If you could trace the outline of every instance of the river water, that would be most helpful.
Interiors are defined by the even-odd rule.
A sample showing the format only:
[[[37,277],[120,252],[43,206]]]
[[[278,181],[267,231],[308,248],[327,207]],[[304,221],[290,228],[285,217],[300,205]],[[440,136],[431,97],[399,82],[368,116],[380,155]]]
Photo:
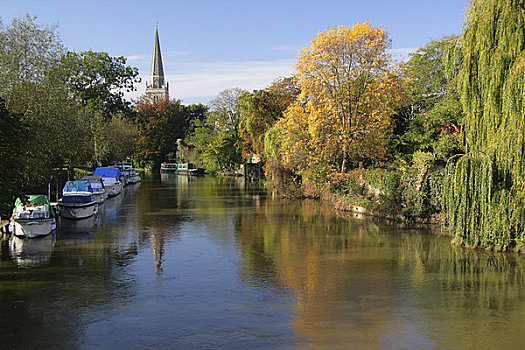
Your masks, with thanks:
[[[316,201],[289,201],[272,198],[261,187],[235,178],[191,177],[161,174],[144,178],[142,184],[127,188],[123,194],[106,202],[97,217],[77,222],[59,221],[56,234],[34,240],[4,239],[1,246],[0,275],[0,349],[431,349],[510,349],[525,347],[525,260],[517,255],[477,252],[452,246],[448,237],[437,235],[426,229],[405,228],[342,215]]]

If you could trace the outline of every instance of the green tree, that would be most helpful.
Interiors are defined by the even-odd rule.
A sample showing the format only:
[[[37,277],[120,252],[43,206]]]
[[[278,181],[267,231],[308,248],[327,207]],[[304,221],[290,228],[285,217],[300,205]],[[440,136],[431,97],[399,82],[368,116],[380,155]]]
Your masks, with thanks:
[[[443,58],[447,53],[455,44],[457,40],[457,36],[446,36],[439,40],[433,40],[418,50],[414,53],[410,54],[410,58],[405,65],[407,71],[407,75],[411,80],[415,102],[418,108],[422,110],[428,110],[436,103],[435,101],[450,91],[450,80],[446,73]]]
[[[184,117],[184,135],[188,135],[192,129],[192,123],[197,120],[202,121],[206,120],[208,113],[209,108],[203,104],[199,103],[200,104],[194,104],[186,105],[182,105]]]
[[[14,202],[17,197],[23,194],[24,182],[23,169],[20,161],[21,155],[23,156],[27,141],[27,135],[26,128],[19,116],[9,112],[6,108],[4,100],[0,98],[0,153],[2,161],[2,165],[0,168],[0,215],[4,218],[9,216]]]
[[[111,57],[107,52],[102,52],[85,51],[80,53],[72,52],[68,52],[63,57],[62,62],[68,70],[67,83],[73,94],[83,106],[88,106],[94,110],[99,111],[105,120],[111,119],[114,115],[121,114],[128,118],[133,117],[133,110],[130,102],[124,99],[124,92],[136,91],[135,84],[140,82],[137,68],[126,65],[126,58],[122,57]]]
[[[129,158],[134,158],[139,133],[137,127],[128,120],[120,116],[116,116],[108,121],[98,120],[95,131],[94,140],[97,144],[97,154],[94,154],[98,164],[107,164],[115,160],[123,160]]]
[[[25,187],[31,186],[37,189],[48,182],[53,168],[65,163],[86,161],[89,157],[87,143],[89,132],[85,121],[82,117],[82,108],[71,99],[69,92],[64,83],[67,77],[67,72],[61,62],[61,58],[65,51],[54,26],[39,25],[35,18],[28,15],[22,19],[14,19],[10,26],[1,25],[0,32],[0,94],[4,97],[9,111],[21,116],[23,122],[27,127],[26,131],[31,136],[23,149],[19,148],[20,155],[19,160],[23,169]]]
[[[525,135],[525,2],[513,0],[472,0],[466,18],[466,24],[457,48],[457,54],[451,62],[455,66],[458,60],[457,86],[465,114],[464,121],[465,155],[459,157],[456,162],[449,162],[447,181],[445,185],[446,208],[454,234],[454,242],[468,246],[500,250],[524,250],[525,244]]]
[[[65,51],[55,26],[47,26],[38,24],[35,17],[28,14],[23,19],[14,18],[9,27],[0,22],[0,94],[5,100],[6,106],[11,112],[25,114],[28,109],[34,110],[40,107],[34,103],[33,98],[38,91],[34,89],[36,85],[41,85],[44,79],[49,76],[50,72],[57,69],[60,64],[60,58]]]
[[[184,153],[184,159],[193,163],[197,166],[206,168],[208,164],[205,157],[205,152],[208,146],[214,139],[217,135],[214,125],[210,125],[206,120],[194,119],[191,123],[191,129],[185,137],[184,142],[187,146]]]
[[[388,146],[390,159],[401,158],[407,160],[417,151],[430,152],[435,153],[437,160],[445,161],[450,157],[462,152],[461,126],[463,114],[459,99],[452,82],[446,71],[444,59],[455,44],[456,36],[447,36],[439,40],[432,41],[412,54],[405,66],[412,90],[411,105],[397,110],[393,118],[393,127]]]
[[[240,149],[237,143],[238,139],[235,134],[227,133],[217,133],[214,139],[209,143],[207,145],[204,151],[203,157],[208,171],[232,171],[237,169],[242,162],[242,158]]]
[[[279,119],[283,117],[283,113],[288,107],[292,103],[296,100],[300,92],[294,78],[283,78],[275,81],[266,90],[256,90],[251,93],[245,92],[239,96],[239,110],[240,114],[239,131],[239,135],[241,139],[243,152],[244,155],[257,154],[263,155],[264,149],[264,135],[275,123]]]

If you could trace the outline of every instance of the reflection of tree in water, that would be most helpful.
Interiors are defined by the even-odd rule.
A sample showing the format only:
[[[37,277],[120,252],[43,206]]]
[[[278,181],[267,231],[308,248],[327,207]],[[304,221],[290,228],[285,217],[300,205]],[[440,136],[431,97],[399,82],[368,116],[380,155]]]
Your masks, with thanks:
[[[337,217],[332,209],[311,201],[266,201],[254,215],[240,215],[236,228],[244,263],[239,275],[248,283],[276,289],[289,294],[294,306],[295,313],[293,324],[295,331],[314,349],[316,343],[347,347],[372,348],[384,346],[383,339],[392,339],[402,345],[411,344],[416,347],[449,347],[457,341],[471,341],[480,346],[494,342],[493,322],[508,318],[518,325],[525,305],[522,300],[523,270],[523,258],[515,255],[492,254],[467,250],[451,246],[447,237],[441,237],[418,230],[403,229],[375,223],[371,220],[344,219]],[[511,337],[518,336],[520,326],[500,330]],[[465,334],[465,330],[473,331],[472,335]]]
[[[447,244],[442,244],[432,236],[408,230],[402,233],[401,249],[397,253],[395,260],[404,264],[399,264],[399,269],[404,269],[417,287],[418,302],[421,309],[431,314],[445,309],[446,318],[436,320],[436,324],[443,324],[449,333],[448,338],[463,339],[460,347],[479,348],[512,348],[523,335],[521,326],[525,310],[524,298],[525,264],[524,257],[513,253],[498,253],[467,249]]]
[[[375,287],[378,283],[377,278],[383,268],[380,261],[376,267],[373,262],[366,268],[370,271],[376,271],[375,276],[351,270],[359,268],[359,261],[373,261],[367,255],[375,256],[382,253],[376,247],[381,245],[380,239],[377,235],[377,226],[369,222],[349,223],[342,224],[342,220],[336,217],[331,209],[320,205],[314,201],[266,201],[256,215],[246,215],[242,217],[237,228],[238,239],[242,247],[243,258],[246,263],[241,272],[241,277],[251,284],[265,285],[280,289],[284,293],[288,293],[294,304],[295,316],[293,320],[293,326],[296,332],[310,341],[347,344],[348,339],[373,345],[371,334],[382,326],[381,316],[367,305],[383,297],[383,290]],[[356,253],[363,247],[371,247],[370,251],[361,256]],[[373,330],[364,328],[364,324],[374,324]],[[346,327],[345,331],[341,333],[341,327]],[[354,264],[347,264],[354,259]]]
[[[161,278],[163,269],[162,264],[164,260],[165,244],[173,239],[178,239],[180,235],[180,228],[183,222],[189,219],[188,209],[190,208],[190,203],[188,197],[191,179],[186,176],[179,176],[172,174],[161,173],[159,177],[157,174],[152,185],[151,177],[147,182],[143,182],[147,186],[141,190],[141,195],[137,197],[137,213],[139,228],[139,239],[142,243],[149,242],[151,246],[156,278]]]

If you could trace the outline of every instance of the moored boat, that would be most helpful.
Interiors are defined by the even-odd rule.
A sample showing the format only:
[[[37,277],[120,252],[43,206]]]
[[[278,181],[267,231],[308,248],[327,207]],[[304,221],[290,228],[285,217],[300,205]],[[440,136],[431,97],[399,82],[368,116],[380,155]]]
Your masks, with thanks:
[[[58,203],[60,210],[60,215],[65,218],[74,219],[81,219],[90,217],[98,212],[98,203],[93,194],[91,185],[89,181],[81,180],[77,181],[67,181],[63,189],[63,196]]]
[[[89,181],[91,185],[93,195],[99,204],[100,204],[104,203],[108,196],[108,194],[104,186],[104,184],[101,176],[84,176],[81,180]]]
[[[124,182],[123,176],[121,172],[118,168],[114,167],[99,167],[94,170],[93,176],[101,176],[105,187],[109,197],[113,197],[121,193],[123,186],[123,180]]]
[[[195,175],[202,174],[204,173],[204,169],[200,168],[196,168],[193,164],[189,163],[169,163],[165,162],[161,164],[161,168],[160,170],[164,172],[168,172],[176,174],[180,174]]]
[[[123,170],[123,174],[124,174],[126,180],[126,184],[133,184],[137,183],[141,181],[140,175],[136,173],[135,169],[131,168],[128,168]]]
[[[17,198],[10,222],[9,230],[15,235],[19,237],[27,237],[31,238],[48,235],[56,228],[55,214],[51,205],[48,197],[44,195],[27,195],[21,199],[22,198]]]
[[[140,175],[136,173],[135,169],[134,169],[132,164],[128,162],[113,162],[112,164],[113,166],[118,168],[122,173],[124,177],[124,185],[127,186],[127,185],[137,183],[141,181]]]

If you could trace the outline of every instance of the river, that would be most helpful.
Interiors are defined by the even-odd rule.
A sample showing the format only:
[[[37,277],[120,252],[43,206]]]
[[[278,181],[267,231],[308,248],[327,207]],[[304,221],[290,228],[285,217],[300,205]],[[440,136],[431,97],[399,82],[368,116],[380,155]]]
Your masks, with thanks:
[[[437,349],[505,349],[525,347],[525,261],[521,256],[468,250],[452,246],[448,237],[434,234],[427,229],[407,228],[360,218],[347,217],[316,201],[294,201],[272,198],[259,186],[236,178],[192,177],[164,174],[146,176],[140,185],[126,188],[123,194],[106,202],[97,217],[76,222],[60,220],[56,233],[41,239],[25,240],[14,238],[2,240],[0,267],[0,349]]]

